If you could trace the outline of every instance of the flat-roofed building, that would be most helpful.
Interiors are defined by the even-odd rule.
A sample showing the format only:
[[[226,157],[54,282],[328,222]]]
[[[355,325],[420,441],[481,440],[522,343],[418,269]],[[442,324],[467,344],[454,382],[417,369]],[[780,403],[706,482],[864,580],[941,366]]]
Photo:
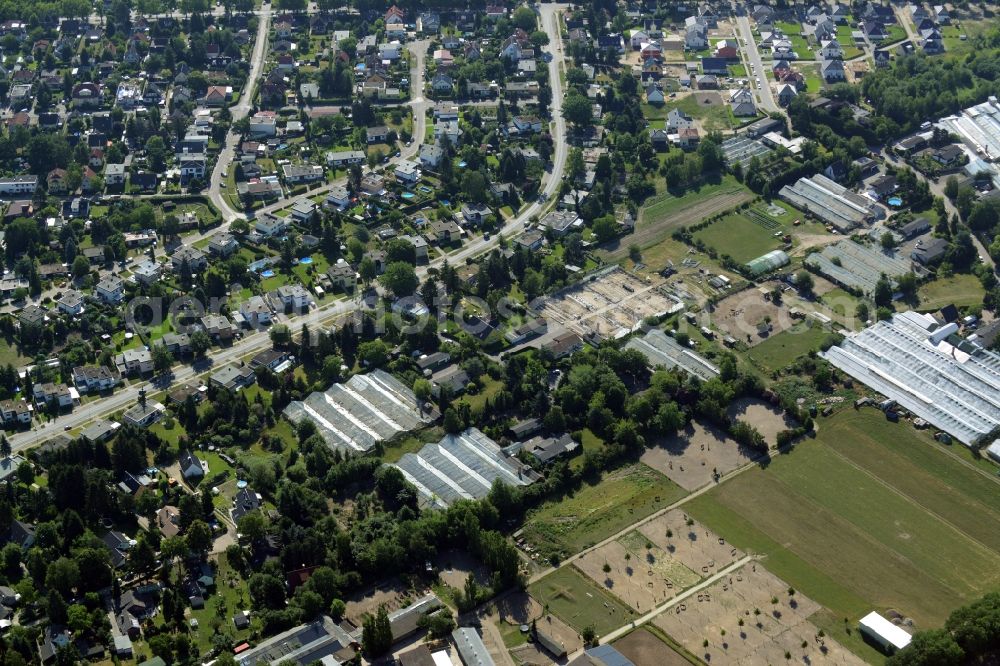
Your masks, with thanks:
[[[848,232],[866,223],[882,217],[881,209],[873,202],[865,197],[850,191],[823,175],[817,174],[809,178],[801,178],[795,184],[783,186],[779,194],[781,198],[810,213],[825,223],[831,225],[841,232]]]

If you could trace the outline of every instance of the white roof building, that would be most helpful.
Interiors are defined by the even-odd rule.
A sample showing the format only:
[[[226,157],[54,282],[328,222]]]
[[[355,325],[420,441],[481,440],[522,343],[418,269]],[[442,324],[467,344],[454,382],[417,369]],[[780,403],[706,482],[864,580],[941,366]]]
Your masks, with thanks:
[[[859,621],[861,631],[883,647],[884,650],[893,651],[905,648],[912,640],[911,635],[873,610]]]
[[[906,311],[849,336],[843,342],[820,355],[839,369],[896,402],[914,415],[949,433],[964,444],[971,446],[1000,427],[1000,354],[986,350],[974,343],[955,338],[957,327],[952,324],[942,326],[930,315]]]

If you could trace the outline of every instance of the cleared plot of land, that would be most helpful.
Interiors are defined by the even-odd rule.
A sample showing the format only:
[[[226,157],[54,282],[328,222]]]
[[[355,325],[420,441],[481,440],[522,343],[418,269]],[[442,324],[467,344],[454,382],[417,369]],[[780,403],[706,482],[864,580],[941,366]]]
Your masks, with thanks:
[[[580,633],[589,626],[593,627],[599,636],[607,633],[632,621],[638,615],[634,611],[623,605],[613,596],[598,587],[575,568],[570,566],[564,566],[529,586],[528,591],[532,596]]]
[[[730,129],[741,124],[733,115],[730,107],[723,100],[719,92],[709,91],[707,92],[692,92],[662,106],[665,114],[676,107],[694,118],[705,131]]]
[[[574,565],[595,582],[613,594],[624,603],[640,612],[647,612],[738,559],[743,553],[703,526],[692,520],[682,510],[673,510],[574,560]]]
[[[686,649],[709,663],[779,664],[784,662],[786,652],[799,663],[863,664],[863,662],[832,639],[818,637],[818,631],[808,618],[819,609],[819,605],[798,593],[789,596],[787,584],[766,570],[761,564],[750,563],[693,597],[657,616],[653,622]]]
[[[566,556],[580,551],[622,530],[635,522],[668,505],[685,495],[685,491],[658,472],[643,464],[635,464],[610,473],[598,484],[584,486],[571,496],[558,502],[546,503],[529,515],[523,533],[525,538],[544,558],[554,553]]]
[[[940,625],[950,611],[1000,584],[997,523],[1000,518],[1000,487],[991,475],[966,466],[917,440],[928,438],[902,424],[891,424],[878,412],[845,410],[822,422],[816,441],[802,443],[791,454],[777,458],[766,469],[749,471],[685,505],[694,516],[741,548],[767,555],[768,568],[830,609],[838,617],[856,618],[874,608],[891,608],[914,619],[919,628]]]
[[[577,283],[532,306],[549,320],[558,322],[584,336],[595,335],[605,339],[630,331],[647,317],[667,313],[677,302],[666,296],[661,288],[663,280],[648,283],[616,266],[608,272],[600,274],[593,279]]]
[[[627,257],[630,245],[637,244],[643,249],[653,246],[669,236],[675,229],[692,224],[712,215],[731,209],[752,198],[750,191],[730,176],[725,176],[717,182],[705,184],[696,190],[689,190],[678,196],[668,193],[664,193],[648,200],[647,204],[640,212],[635,231],[617,242],[605,245],[600,254],[609,262],[616,262]]]
[[[747,357],[756,365],[767,370],[779,370],[789,365],[799,357],[811,351],[818,351],[824,341],[831,333],[822,326],[815,324],[802,323],[775,335],[771,335],[747,352]]]
[[[959,307],[980,304],[982,303],[984,291],[978,278],[972,275],[962,274],[944,278],[936,279],[921,286],[918,291],[919,303],[919,309],[923,311],[937,310],[949,304],[954,304]]]
[[[518,627],[535,621],[538,629],[545,632],[548,636],[561,643],[570,655],[584,646],[578,631],[551,613],[546,613],[543,605],[523,591],[504,596],[496,602],[502,632],[506,635],[511,635],[511,631],[518,631]],[[522,661],[528,661],[527,655],[518,654]]]
[[[653,633],[643,628],[631,632],[624,637],[614,642],[613,646],[630,660],[636,666],[687,666],[689,662]]]
[[[795,427],[795,422],[780,410],[764,401],[753,398],[742,398],[731,403],[727,411],[729,419],[738,419],[748,423],[756,428],[764,437],[768,444],[776,445],[777,433]]]
[[[728,296],[717,303],[712,313],[712,322],[716,327],[748,346],[760,345],[764,340],[775,337],[782,332],[793,327],[795,322],[790,316],[788,306],[784,303],[776,303],[772,300],[766,300],[757,288],[749,288]],[[772,287],[774,283],[766,286]]]
[[[739,445],[723,432],[711,426],[693,422],[682,433],[659,440],[651,447],[646,449],[641,458],[642,462],[659,471],[686,490],[693,491],[712,482],[713,469],[719,474],[725,474],[749,462],[752,458],[752,452]]]

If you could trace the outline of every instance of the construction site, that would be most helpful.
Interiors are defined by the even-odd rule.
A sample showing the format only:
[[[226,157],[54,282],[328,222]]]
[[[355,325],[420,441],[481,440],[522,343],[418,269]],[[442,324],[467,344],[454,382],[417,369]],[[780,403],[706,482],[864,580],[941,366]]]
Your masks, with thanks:
[[[533,304],[535,310],[551,322],[557,322],[587,339],[600,340],[622,338],[637,329],[647,317],[656,317],[682,310],[684,306],[681,297],[671,292],[662,280],[646,281],[625,271],[618,266],[611,266],[597,272],[581,281]]]

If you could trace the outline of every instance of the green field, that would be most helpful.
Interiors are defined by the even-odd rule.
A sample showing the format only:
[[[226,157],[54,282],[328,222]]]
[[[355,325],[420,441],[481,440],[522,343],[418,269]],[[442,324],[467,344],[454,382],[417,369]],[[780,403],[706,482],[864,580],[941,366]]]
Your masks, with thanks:
[[[688,190],[679,196],[668,193],[662,194],[648,201],[648,205],[641,210],[637,228],[656,225],[666,222],[664,226],[668,233],[675,228],[700,221],[701,216],[696,214],[714,199],[724,197],[733,201],[731,205],[735,206],[751,197],[749,190],[731,176],[727,175],[717,182],[706,184],[697,189]],[[695,215],[681,215],[693,211]],[[678,224],[677,219],[683,220]]]
[[[776,575],[829,609],[827,619],[852,623],[872,609],[895,609],[914,620],[918,629],[941,625],[951,610],[1000,585],[1000,531],[995,529],[1000,516],[1000,484],[994,475],[976,469],[939,450],[929,435],[904,424],[891,424],[877,410],[854,411],[848,408],[820,422],[817,439],[800,444],[793,452],[739,476],[685,505],[694,516],[741,548],[766,555],[765,564]]]
[[[598,636],[603,635],[626,624],[636,617],[636,613],[593,583],[574,567],[567,565],[551,573],[528,587],[529,593],[540,603],[574,628],[581,632],[588,626],[593,626]]]
[[[959,307],[983,304],[984,290],[978,278],[968,274],[956,274],[950,277],[936,279],[921,286],[918,291],[919,309],[923,311],[937,310],[949,304],[953,304]]]
[[[576,553],[609,537],[641,519],[683,497],[685,492],[660,473],[642,464],[636,464],[610,473],[598,484],[583,486],[571,496],[556,502],[548,502],[532,512],[525,522],[524,535],[544,557],[561,553],[563,557]]]
[[[792,48],[797,54],[799,60],[815,60],[815,55],[806,37],[802,36],[802,26],[800,23],[782,22],[776,22],[775,27],[785,32],[792,44]]]
[[[693,238],[702,240],[706,245],[715,249],[720,255],[727,254],[741,265],[782,246],[781,238],[772,234],[783,229],[779,226],[772,231],[764,228],[741,213],[737,213],[728,216],[695,233]]]
[[[768,370],[779,370],[787,366],[800,356],[812,351],[818,351],[822,343],[830,333],[825,328],[819,325],[810,325],[803,323],[768,338],[747,352],[747,356],[754,364]]]

